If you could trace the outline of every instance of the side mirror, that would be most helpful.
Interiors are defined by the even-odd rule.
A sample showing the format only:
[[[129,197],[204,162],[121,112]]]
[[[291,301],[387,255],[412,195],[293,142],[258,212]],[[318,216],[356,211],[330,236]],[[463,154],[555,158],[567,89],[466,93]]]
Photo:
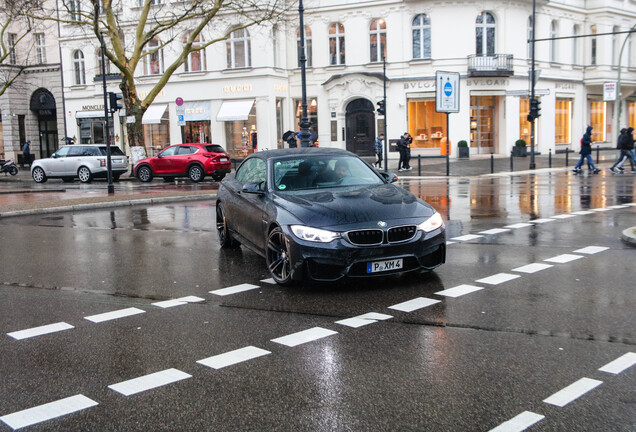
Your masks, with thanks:
[[[398,176],[396,174],[389,172],[381,172],[380,174],[384,177],[387,182],[392,183],[396,182],[398,180]]]
[[[162,153],[158,153],[160,154],[157,154],[157,158],[161,158],[162,157]]]
[[[265,194],[264,189],[264,182],[251,182],[244,185],[243,184],[242,190],[243,192],[253,194],[263,195]]]

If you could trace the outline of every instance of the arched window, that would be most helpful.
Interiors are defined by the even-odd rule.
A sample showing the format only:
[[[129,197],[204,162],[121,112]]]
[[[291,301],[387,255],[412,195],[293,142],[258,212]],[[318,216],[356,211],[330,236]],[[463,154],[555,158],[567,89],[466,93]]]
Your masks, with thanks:
[[[481,12],[476,19],[476,54],[479,56],[493,56],[495,53],[495,40],[496,32],[495,34],[496,26],[494,16],[488,12]]]
[[[86,83],[85,76],[85,69],[84,56],[81,50],[76,50],[73,54],[73,66],[75,82],[76,85],[83,85]]]
[[[205,42],[203,38],[200,33],[199,35],[197,35],[192,44],[192,49],[196,49],[188,55],[184,65],[185,72],[195,72],[202,71],[206,69],[205,53],[205,48],[201,48]],[[189,38],[191,33],[184,36],[184,44],[186,44]]]
[[[370,62],[378,62],[386,58],[386,22],[381,18],[372,20],[370,27]]]
[[[163,63],[163,50],[164,49],[160,48],[161,44],[158,38],[155,38],[149,42],[144,49],[144,75],[155,75],[162,74],[164,66]]]
[[[329,28],[329,43],[330,65],[341,65],[345,64],[345,43],[344,26],[340,23],[332,23]]]
[[[313,66],[312,59],[312,33],[310,27],[305,26],[305,33],[304,37],[305,41],[305,46],[306,66],[309,67]],[[298,62],[298,66],[301,66],[300,60],[301,52],[300,29],[299,27],[297,30],[297,44]]]
[[[102,57],[101,48],[97,48],[96,53],[96,59],[97,69],[95,73],[95,75],[101,76],[102,74]],[[106,75],[110,74],[111,70],[110,69],[111,63],[108,58],[104,56],[105,62],[105,73]]]
[[[549,54],[550,62],[556,62],[557,56],[557,42],[554,38],[558,37],[557,36],[558,31],[557,26],[557,22],[553,20],[551,23],[550,28],[550,38],[552,38],[550,41],[549,50],[550,50]]]
[[[590,41],[591,45],[590,46],[591,50],[590,51],[591,57],[590,64],[592,65],[596,65],[597,63],[597,39],[596,37],[592,37]],[[596,35],[597,31],[597,29],[596,25],[592,25],[590,28],[590,33],[594,35]]]
[[[251,42],[249,34],[246,29],[239,29],[232,32],[227,42],[227,67],[232,68],[251,67]]]
[[[530,59],[532,58],[532,51],[533,29],[533,20],[531,15],[528,19],[527,32],[527,58]]]
[[[578,37],[577,37],[580,33],[580,29],[578,25],[574,25],[573,28],[573,36],[575,36],[572,40],[572,64],[576,65],[577,64],[579,63],[579,53],[578,55],[579,48]]]
[[[425,14],[419,14],[413,19],[412,26],[413,52],[413,59],[431,59],[431,29],[430,18]]]

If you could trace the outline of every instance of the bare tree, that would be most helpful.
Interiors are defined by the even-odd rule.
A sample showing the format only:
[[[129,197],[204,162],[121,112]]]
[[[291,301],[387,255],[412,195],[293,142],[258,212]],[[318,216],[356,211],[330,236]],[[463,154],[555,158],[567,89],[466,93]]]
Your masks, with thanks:
[[[134,122],[127,122],[128,141],[131,146],[144,146],[142,119],[144,113],[180,66],[187,60],[189,54],[202,50],[215,43],[228,39],[233,31],[281,19],[288,6],[288,0],[195,0],[162,2],[161,0],[90,0],[91,10],[81,9],[79,0],[59,0],[59,17],[51,12],[40,18],[75,25],[78,31],[90,32],[92,38],[99,38],[100,32],[105,38],[105,55],[121,74],[122,80],[120,84],[127,115],[135,118]],[[148,93],[140,97],[135,79],[139,67],[143,67],[147,57],[162,53],[165,47],[171,47],[177,55],[165,68],[160,78]],[[207,28],[214,36],[202,42],[201,33]]]

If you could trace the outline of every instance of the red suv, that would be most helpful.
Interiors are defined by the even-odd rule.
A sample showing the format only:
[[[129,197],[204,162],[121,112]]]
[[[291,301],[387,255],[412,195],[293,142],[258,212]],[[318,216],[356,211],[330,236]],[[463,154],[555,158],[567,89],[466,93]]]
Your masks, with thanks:
[[[220,145],[210,144],[178,144],[164,148],[157,156],[145,158],[137,162],[134,167],[134,174],[141,182],[150,182],[154,176],[168,178],[187,176],[194,182],[202,181],[207,174],[217,181],[221,181],[231,169],[230,155]]]

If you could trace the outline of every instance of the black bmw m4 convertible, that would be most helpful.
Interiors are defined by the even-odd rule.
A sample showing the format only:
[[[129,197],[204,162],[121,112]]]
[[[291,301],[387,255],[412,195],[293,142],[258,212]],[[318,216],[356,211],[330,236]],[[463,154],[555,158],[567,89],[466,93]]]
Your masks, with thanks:
[[[441,215],[427,203],[393,183],[397,178],[392,174],[379,172],[357,156],[344,150],[325,148],[299,148],[257,152],[245,159],[233,175],[228,175],[219,187],[216,211],[218,238],[222,248],[232,248],[242,245],[263,256],[273,279],[279,284],[286,285],[300,280],[333,281],[347,277],[357,278],[431,270],[445,262],[446,249],[444,224]]]

